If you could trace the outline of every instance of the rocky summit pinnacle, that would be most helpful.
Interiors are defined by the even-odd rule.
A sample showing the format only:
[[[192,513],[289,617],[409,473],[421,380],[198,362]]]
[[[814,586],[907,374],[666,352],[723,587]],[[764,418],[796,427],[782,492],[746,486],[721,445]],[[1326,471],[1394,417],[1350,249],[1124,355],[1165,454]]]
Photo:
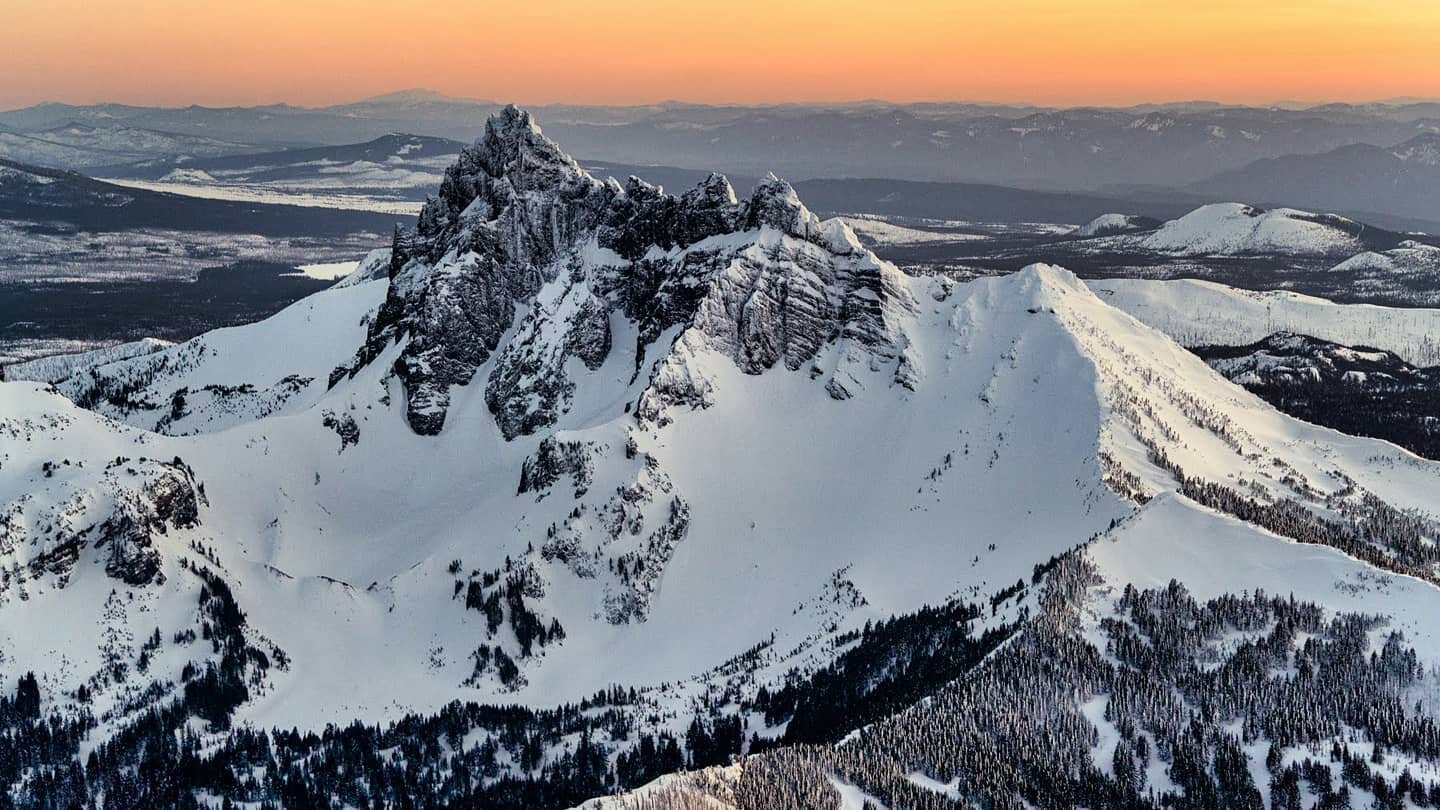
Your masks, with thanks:
[[[591,176],[543,134],[528,112],[510,105],[491,117],[482,136],[448,168],[438,194],[426,201],[413,230],[397,232],[393,246],[390,291],[354,361],[332,374],[332,383],[384,357],[405,389],[407,420],[418,434],[435,435],[444,427],[452,387],[468,385],[482,365],[491,364],[484,397],[506,439],[552,424],[567,409],[574,388],[566,362],[573,357],[595,370],[612,354],[612,317],[624,317],[639,330],[632,361],[637,375],[647,348],[673,327],[682,327],[680,349],[702,346],[729,355],[744,371],[755,374],[779,361],[796,370],[833,340],[847,339],[846,356],[861,346],[894,361],[903,342],[885,324],[887,308],[904,295],[883,277],[896,271],[865,250],[840,220],[823,222],[805,207],[789,184],[769,174],[742,204],[725,176],[714,173],[679,197],[633,176],[624,184]],[[685,374],[692,388],[681,391],[673,386],[684,357],[658,358],[657,389],[642,399],[640,414],[658,418],[666,401],[705,405],[704,382]],[[858,382],[846,372],[826,382],[832,394],[843,399]],[[502,337],[513,328],[516,335],[501,348]]]

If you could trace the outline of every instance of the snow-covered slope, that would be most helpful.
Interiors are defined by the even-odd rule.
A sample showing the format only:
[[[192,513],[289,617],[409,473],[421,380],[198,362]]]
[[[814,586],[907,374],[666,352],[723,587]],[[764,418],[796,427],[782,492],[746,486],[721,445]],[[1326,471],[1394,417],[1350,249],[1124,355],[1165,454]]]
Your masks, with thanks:
[[[1097,217],[1073,230],[1069,235],[1080,238],[1099,237],[1141,231],[1153,230],[1161,225],[1159,221],[1149,217],[1129,214],[1109,213]]]
[[[968,282],[908,275],[867,251],[841,220],[819,221],[784,182],[769,177],[743,202],[718,175],[678,198],[634,180],[624,186],[591,178],[512,107],[459,159],[413,232],[398,234],[382,278],[317,294],[256,325],[217,331],[149,355],[80,369],[53,389],[22,382],[0,384],[0,634],[5,676],[41,672],[46,701],[69,704],[83,683],[111,728],[138,706],[177,694],[187,660],[238,668],[252,685],[236,719],[303,729],[435,709],[458,697],[549,706],[617,684],[686,683],[688,701],[733,657],[752,650],[766,679],[834,654],[835,634],[956,597],[981,600],[1028,576],[1044,561],[1176,490],[1235,491],[1294,517],[1325,516],[1348,551],[1422,577],[1435,575],[1433,560],[1370,525],[1373,515],[1432,509],[1440,468],[1379,441],[1349,438],[1283,416],[1056,266]],[[229,601],[245,616],[244,627],[207,646],[185,632],[215,625]],[[45,616],[63,616],[43,640],[29,630]]]
[[[1249,291],[1198,280],[1158,281],[1123,279],[1100,279],[1087,282],[1101,299],[1161,331],[1184,346],[1251,344],[1279,331],[1303,334],[1346,345],[1362,345],[1388,350],[1417,366],[1440,365],[1440,309],[1338,304],[1327,300],[1285,291]]]
[[[68,398],[98,412],[143,428],[174,434],[216,431],[269,415],[308,406],[326,390],[330,371],[347,358],[373,318],[386,292],[384,283],[362,283],[326,290],[302,300],[261,322],[216,330],[177,345],[140,344],[149,351],[124,351],[113,357],[108,350],[45,360],[13,368],[47,373],[45,379],[29,374],[15,378],[53,383]]]
[[[1203,206],[1180,218],[1165,223],[1155,232],[1140,239],[1138,244],[1150,250],[1181,255],[1224,255],[1269,254],[1308,256],[1350,255],[1361,250],[1360,234],[1364,226],[1339,216],[1317,214],[1285,208],[1266,210],[1239,203],[1218,203]]]
[[[132,358],[159,351],[171,345],[171,342],[150,338],[145,338],[99,349],[84,352],[40,358],[26,362],[12,364],[0,369],[0,379],[15,381],[24,380],[49,383],[58,383],[81,371],[109,363]]]
[[[1363,251],[1336,265],[1332,270],[1337,273],[1356,273],[1362,276],[1372,273],[1384,273],[1392,283],[1406,284],[1421,287],[1432,282],[1440,272],[1440,248],[1415,241],[1406,241],[1393,248],[1382,251]]]

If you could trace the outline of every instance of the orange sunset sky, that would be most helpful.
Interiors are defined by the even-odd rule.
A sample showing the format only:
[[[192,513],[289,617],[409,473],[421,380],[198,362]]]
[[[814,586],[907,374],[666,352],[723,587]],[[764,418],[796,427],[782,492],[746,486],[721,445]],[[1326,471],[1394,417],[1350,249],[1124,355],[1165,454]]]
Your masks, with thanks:
[[[273,0],[0,0],[5,32],[0,54],[0,108],[45,101],[228,105],[278,102],[321,106],[408,87],[428,87],[453,95],[522,102],[636,103],[672,99],[711,102],[837,101],[854,99],[1019,101],[1046,104],[1114,104],[1202,98],[1233,102],[1363,100],[1407,96],[1440,97],[1440,0],[1218,0],[947,2],[928,0],[729,0],[723,3],[551,0],[398,2]]]

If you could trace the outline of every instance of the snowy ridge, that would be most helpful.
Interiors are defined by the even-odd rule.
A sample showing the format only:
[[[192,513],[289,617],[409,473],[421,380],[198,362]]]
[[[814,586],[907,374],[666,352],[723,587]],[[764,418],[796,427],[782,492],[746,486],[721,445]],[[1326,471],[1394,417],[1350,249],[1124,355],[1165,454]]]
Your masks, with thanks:
[[[1275,332],[1294,332],[1345,345],[1362,345],[1388,350],[1417,366],[1440,365],[1440,309],[1385,307],[1365,304],[1341,305],[1327,300],[1285,291],[1247,291],[1199,280],[1153,281],[1106,279],[1087,282],[1103,300],[1168,335],[1182,345],[1243,345],[1256,342]]]
[[[109,356],[105,350],[57,359],[66,375],[51,380],[65,396],[102,414],[147,429],[173,434],[215,431],[272,414],[283,407],[307,405],[324,390],[328,371],[343,360],[375,315],[386,285],[361,283],[348,287],[338,286],[297,302],[271,317],[256,323],[215,330],[180,344],[143,344],[153,350]]]
[[[0,379],[11,381],[29,381],[55,384],[91,368],[156,352],[171,346],[171,342],[150,338],[147,338],[79,353],[47,357],[6,366],[0,372]]]

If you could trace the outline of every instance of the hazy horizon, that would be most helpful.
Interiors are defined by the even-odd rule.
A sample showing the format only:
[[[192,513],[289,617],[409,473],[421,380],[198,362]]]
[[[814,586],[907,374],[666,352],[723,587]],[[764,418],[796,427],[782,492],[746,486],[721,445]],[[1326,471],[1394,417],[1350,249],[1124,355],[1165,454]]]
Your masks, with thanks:
[[[740,0],[715,13],[705,8],[642,0],[598,4],[561,0],[527,6],[482,7],[453,0],[400,9],[376,0],[191,4],[162,0],[96,6],[76,0],[17,0],[7,12],[12,31],[24,31],[0,53],[0,107],[15,109],[48,100],[166,105],[247,106],[284,100],[295,105],[321,106],[380,94],[396,87],[434,87],[451,95],[554,103],[632,105],[679,97],[702,103],[760,104],[881,98],[903,103],[980,98],[980,103],[1123,107],[1169,97],[1263,106],[1281,99],[1309,103],[1440,96],[1434,44],[1440,40],[1440,3],[1386,0],[1363,4],[1330,0],[1258,4],[1227,0],[1204,4],[1110,0],[1080,5],[1049,0],[1023,0],[998,8],[988,4],[930,0],[884,5],[856,0],[802,0],[782,5]]]
[[[514,104],[518,106],[637,107],[679,105],[703,107],[837,107],[875,105],[911,106],[937,106],[956,105],[1048,109],[1123,109],[1152,106],[1213,105],[1218,107],[1279,108],[1301,109],[1335,104],[1354,105],[1380,104],[1396,106],[1421,103],[1440,103],[1440,95],[1339,98],[1288,98],[1257,102],[1195,97],[1152,98],[1126,103],[1081,102],[1062,104],[1043,103],[1025,99],[1003,100],[955,97],[935,99],[905,100],[881,97],[824,99],[812,98],[766,101],[724,100],[698,100],[680,97],[626,102],[577,101],[558,100],[534,101],[507,98],[499,94],[488,96],[453,93],[429,87],[402,87],[322,102],[307,103],[284,98],[232,104],[212,103],[202,100],[155,103],[123,98],[45,98],[27,103],[0,106],[0,113],[50,104],[80,107],[110,105],[172,109],[195,107],[214,109],[280,106],[318,110],[338,106],[383,100],[409,94],[430,94],[443,101],[485,104]]]

